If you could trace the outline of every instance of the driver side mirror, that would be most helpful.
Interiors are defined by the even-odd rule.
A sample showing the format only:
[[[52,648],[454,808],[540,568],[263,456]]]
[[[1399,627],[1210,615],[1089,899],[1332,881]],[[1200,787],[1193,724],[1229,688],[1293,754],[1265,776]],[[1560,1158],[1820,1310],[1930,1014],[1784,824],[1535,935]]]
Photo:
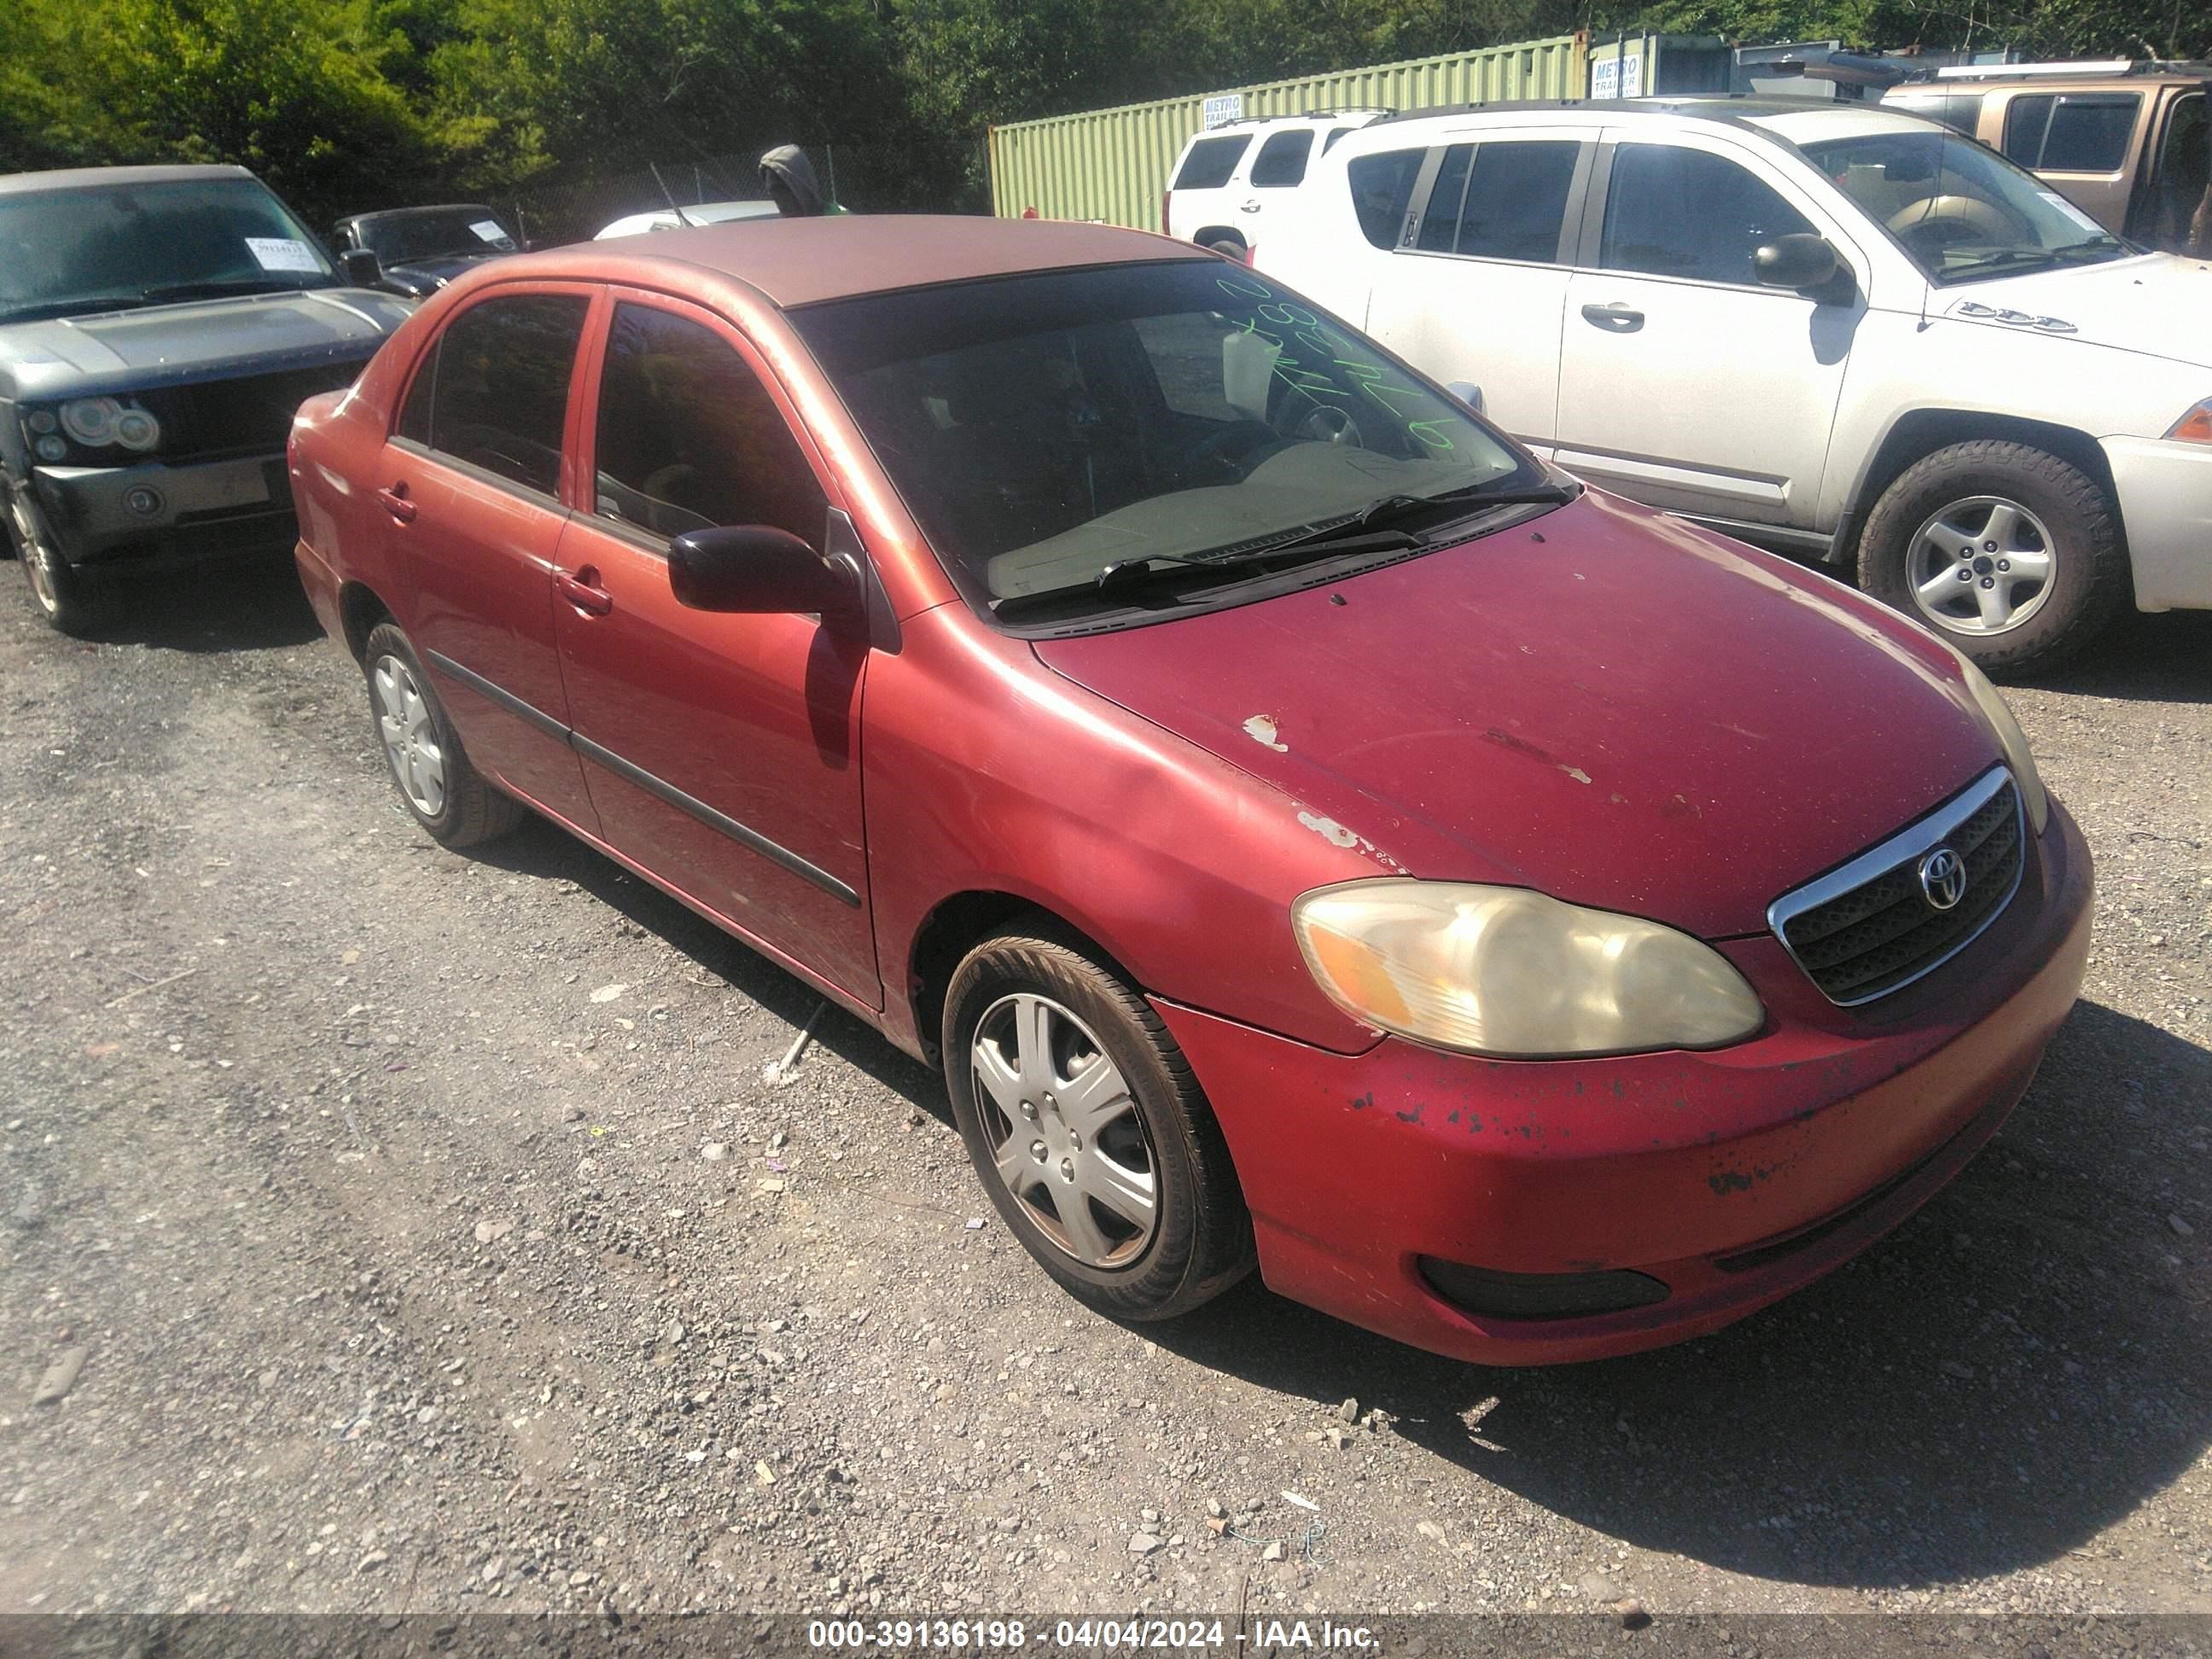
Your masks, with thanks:
[[[1754,273],[1760,284],[1790,289],[1825,302],[1835,302],[1840,277],[1848,280],[1849,270],[1832,245],[1815,234],[1797,233],[1783,235],[1758,247],[1753,255]]]
[[[380,259],[374,251],[364,248],[344,249],[339,255],[341,269],[347,282],[353,286],[372,289],[383,282]]]
[[[1479,385],[1466,381],[1455,381],[1448,384],[1446,389],[1479,416],[1484,413],[1484,395]]]
[[[858,571],[848,560],[826,558],[799,538],[775,526],[753,526],[701,529],[675,537],[669,545],[668,563],[673,596],[686,607],[706,611],[753,614],[805,613],[822,615],[825,621],[854,619],[863,615],[863,594]]]

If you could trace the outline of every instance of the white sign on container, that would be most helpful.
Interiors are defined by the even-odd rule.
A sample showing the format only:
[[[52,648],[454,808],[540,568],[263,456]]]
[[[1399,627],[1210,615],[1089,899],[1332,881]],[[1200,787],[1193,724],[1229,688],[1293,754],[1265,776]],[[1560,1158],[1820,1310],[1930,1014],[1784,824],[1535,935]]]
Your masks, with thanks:
[[[1242,118],[1243,115],[1243,98],[1240,92],[1206,97],[1204,103],[1204,126],[1209,131]]]

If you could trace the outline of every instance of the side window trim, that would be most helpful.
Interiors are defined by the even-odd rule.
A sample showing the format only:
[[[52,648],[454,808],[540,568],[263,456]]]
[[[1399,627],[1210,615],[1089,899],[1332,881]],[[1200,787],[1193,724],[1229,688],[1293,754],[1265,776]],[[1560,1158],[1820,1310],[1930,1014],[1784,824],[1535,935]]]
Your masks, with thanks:
[[[1589,257],[1594,262],[1597,244],[1587,218],[1594,188],[1601,183],[1601,161],[1609,171],[1610,143],[1601,144],[1590,132],[1566,128],[1553,130],[1516,128],[1497,135],[1459,135],[1430,148],[1394,252],[1514,265],[1553,265],[1571,270],[1577,264],[1587,237]],[[1456,246],[1464,231],[1465,206],[1486,144],[1559,143],[1573,142],[1577,151],[1568,184],[1557,244],[1549,260],[1516,259],[1466,252]],[[1425,249],[1419,246],[1419,231],[1445,155],[1455,143],[1468,143],[1474,152],[1460,188],[1452,251]]]
[[[587,373],[596,382],[592,343],[603,327],[605,290],[595,285],[573,282],[534,282],[500,285],[483,291],[439,324],[437,333],[413,363],[404,386],[392,403],[385,444],[530,503],[549,506],[568,517],[573,511],[574,436]],[[543,491],[432,447],[428,442],[402,435],[398,428],[416,386],[426,373],[434,374],[447,331],[461,319],[490,299],[532,294],[569,295],[586,298],[589,303],[578,340],[578,358],[572,365],[564,416],[561,471],[555,493]],[[435,386],[432,386],[432,420],[434,432]]]
[[[671,539],[627,520],[606,518],[596,511],[597,432],[600,387],[616,307],[626,304],[657,310],[703,326],[730,347],[766,391],[812,473],[830,514],[848,514],[843,492],[779,374],[743,328],[722,314],[678,296],[651,289],[619,286],[601,289],[585,342],[589,356],[580,381],[578,403],[570,413],[574,429],[575,489],[569,503],[575,518],[599,531],[615,534],[664,559]]]
[[[1392,252],[1418,252],[1419,229],[1425,216],[1427,204],[1451,143],[1443,141],[1428,145],[1410,195]]]

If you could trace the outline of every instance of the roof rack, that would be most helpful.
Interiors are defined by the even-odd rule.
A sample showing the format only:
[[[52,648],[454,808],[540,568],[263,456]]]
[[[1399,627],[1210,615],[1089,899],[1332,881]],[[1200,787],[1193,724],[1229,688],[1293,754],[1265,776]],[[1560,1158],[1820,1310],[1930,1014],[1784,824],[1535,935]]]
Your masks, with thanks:
[[[2050,77],[2202,72],[2212,74],[2212,66],[2200,61],[2122,59],[2027,64],[1948,65],[1935,70],[1936,80],[1959,81],[2027,76]]]

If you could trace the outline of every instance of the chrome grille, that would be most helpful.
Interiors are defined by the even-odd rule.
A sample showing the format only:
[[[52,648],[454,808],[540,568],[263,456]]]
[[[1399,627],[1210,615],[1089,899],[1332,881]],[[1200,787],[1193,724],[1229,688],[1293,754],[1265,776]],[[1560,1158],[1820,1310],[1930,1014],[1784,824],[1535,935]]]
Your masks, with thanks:
[[[1919,979],[1964,949],[2000,914],[2019,888],[2024,867],[2026,834],[2021,798],[2010,775],[2000,767],[1950,802],[1837,869],[1776,901],[1768,909],[1770,926],[1793,957],[1829,1000],[1844,1006],[1869,1002]],[[1957,854],[1965,865],[1964,889],[1951,908],[1939,908],[1926,891],[1920,873],[1923,861],[1944,847]]]

